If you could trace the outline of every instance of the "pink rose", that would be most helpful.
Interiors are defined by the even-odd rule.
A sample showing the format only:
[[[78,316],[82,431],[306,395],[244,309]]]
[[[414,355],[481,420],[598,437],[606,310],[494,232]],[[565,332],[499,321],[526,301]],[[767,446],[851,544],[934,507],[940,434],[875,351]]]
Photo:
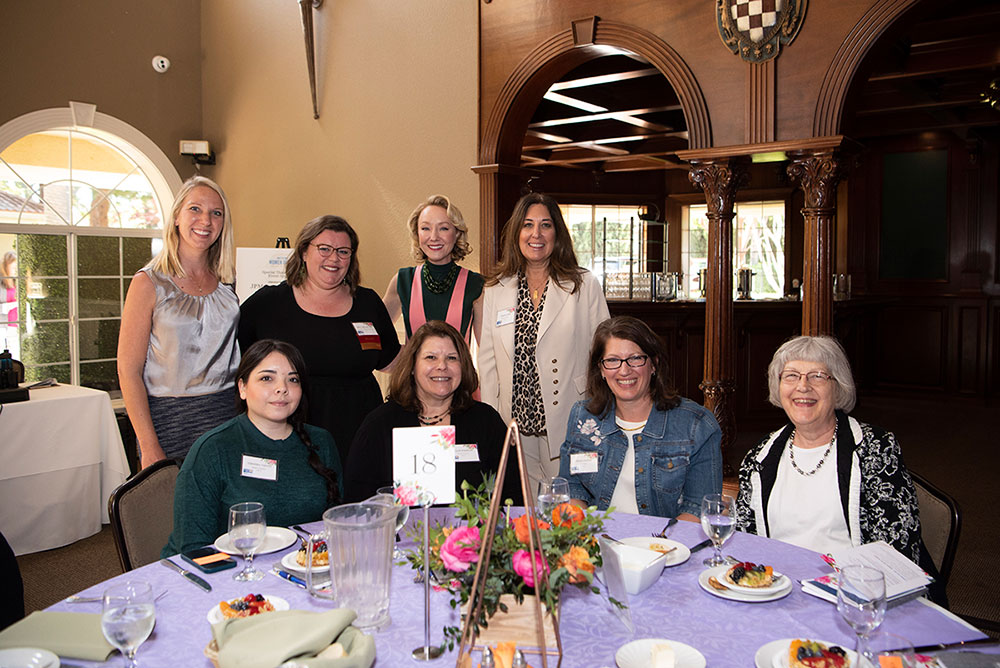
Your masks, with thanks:
[[[525,584],[530,587],[534,587],[535,583],[532,562],[528,552],[522,549],[516,551],[512,557],[512,565],[514,572],[521,576]],[[540,552],[535,550],[535,561],[542,577],[546,577],[549,573],[549,568],[546,561]]]
[[[480,544],[480,531],[478,527],[461,527],[452,531],[440,548],[439,553],[446,568],[455,572],[463,572],[469,569],[470,565],[478,560],[478,552]]]
[[[418,490],[412,487],[404,486],[400,486],[395,488],[394,492],[397,500],[401,505],[414,506],[419,504],[419,494]]]

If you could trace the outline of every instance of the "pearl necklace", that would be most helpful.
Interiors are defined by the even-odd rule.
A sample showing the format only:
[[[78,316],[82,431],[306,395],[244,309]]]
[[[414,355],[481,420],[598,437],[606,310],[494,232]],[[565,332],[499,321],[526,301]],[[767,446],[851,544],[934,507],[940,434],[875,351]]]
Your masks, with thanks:
[[[428,416],[418,415],[418,420],[421,424],[425,426],[429,426],[437,424],[441,422],[443,418],[450,413],[450,409],[442,413],[437,415],[432,416]]]
[[[819,471],[825,462],[833,447],[836,441],[838,425],[835,421],[835,427],[833,435],[830,442],[817,465],[812,471],[807,472],[802,470],[795,461],[794,450],[794,440],[796,432],[794,429],[789,439],[789,456],[791,464],[795,471],[804,476],[808,477],[812,476]]]

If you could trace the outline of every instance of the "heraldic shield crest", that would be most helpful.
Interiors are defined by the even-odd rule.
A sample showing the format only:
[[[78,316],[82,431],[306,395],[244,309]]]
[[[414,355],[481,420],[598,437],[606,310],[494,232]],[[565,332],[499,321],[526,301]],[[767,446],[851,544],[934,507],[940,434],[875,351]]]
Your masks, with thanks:
[[[746,61],[757,63],[767,61],[777,55],[781,44],[790,44],[800,30],[809,0],[716,0],[718,26],[722,40],[731,51]]]

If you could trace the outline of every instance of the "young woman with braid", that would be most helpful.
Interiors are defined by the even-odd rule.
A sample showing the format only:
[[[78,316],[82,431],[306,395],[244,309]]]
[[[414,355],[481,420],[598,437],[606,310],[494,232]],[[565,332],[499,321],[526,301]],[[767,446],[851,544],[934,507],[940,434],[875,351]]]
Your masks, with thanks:
[[[339,503],[342,495],[342,468],[337,448],[331,435],[326,430],[306,424],[308,379],[301,354],[292,344],[265,338],[253,344],[244,353],[237,372],[240,415],[201,436],[195,443],[183,464],[175,487],[173,533],[161,554],[167,556],[209,544],[227,531],[228,507],[239,502],[258,501],[264,504],[268,525],[284,526],[319,520],[326,509]]]

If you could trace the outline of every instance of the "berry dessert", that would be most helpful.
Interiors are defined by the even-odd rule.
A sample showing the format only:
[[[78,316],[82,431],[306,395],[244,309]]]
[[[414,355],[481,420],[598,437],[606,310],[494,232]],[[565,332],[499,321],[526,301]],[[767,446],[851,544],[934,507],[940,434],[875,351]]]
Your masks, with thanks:
[[[234,618],[247,617],[265,612],[274,611],[274,606],[261,594],[249,594],[244,597],[226,601],[220,602],[219,606],[224,618]]]
[[[725,573],[725,578],[729,583],[740,586],[754,588],[761,588],[770,587],[773,583],[773,567],[749,562],[742,562],[734,565]]]
[[[843,648],[835,645],[828,646],[820,642],[808,640],[796,639],[790,644],[788,662],[790,668],[849,668],[850,663]]]
[[[313,548],[312,565],[315,567],[329,565],[329,557],[327,545],[324,540],[318,540],[313,542]],[[302,566],[306,566],[307,552],[304,538],[302,544],[296,556],[297,563]]]

